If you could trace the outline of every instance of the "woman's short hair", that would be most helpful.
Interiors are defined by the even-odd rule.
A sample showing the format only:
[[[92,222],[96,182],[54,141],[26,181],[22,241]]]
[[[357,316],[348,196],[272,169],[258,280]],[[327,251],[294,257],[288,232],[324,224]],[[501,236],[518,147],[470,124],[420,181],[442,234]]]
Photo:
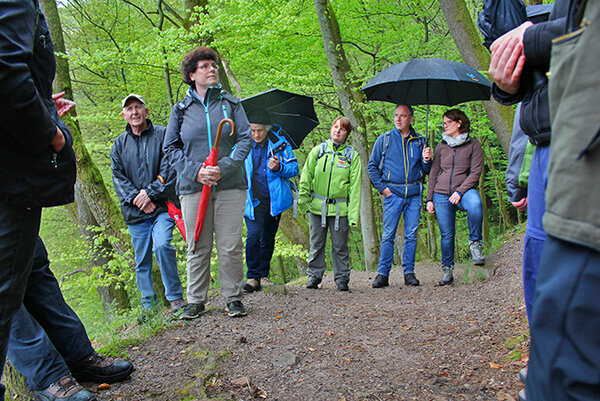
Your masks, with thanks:
[[[458,131],[461,133],[470,132],[470,121],[464,112],[459,109],[448,109],[444,114],[444,116],[454,121],[459,122],[460,120],[461,124]]]
[[[333,121],[332,126],[336,124],[335,123],[339,121],[341,127],[346,130],[348,136],[352,130],[352,126],[351,122],[347,117],[341,116],[339,117],[338,117]]]
[[[196,72],[198,61],[203,60],[212,60],[218,63],[218,55],[214,50],[207,47],[196,47],[184,56],[181,62],[181,68],[180,66],[183,82],[189,85],[193,85],[193,81],[189,77],[190,73]]]

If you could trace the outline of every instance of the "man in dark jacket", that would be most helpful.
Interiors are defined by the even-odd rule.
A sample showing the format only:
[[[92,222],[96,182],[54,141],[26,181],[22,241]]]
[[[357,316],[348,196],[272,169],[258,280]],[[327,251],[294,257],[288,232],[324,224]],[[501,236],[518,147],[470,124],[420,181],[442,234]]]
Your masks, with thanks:
[[[494,81],[492,92],[495,99],[500,103],[508,105],[520,102],[520,127],[528,136],[530,142],[536,146],[530,166],[527,194],[527,205],[528,217],[524,244],[523,265],[524,296],[529,320],[531,323],[534,299],[534,293],[540,261],[546,235],[542,221],[545,210],[545,196],[548,179],[548,170],[551,130],[548,94],[548,82],[546,74],[550,67],[551,41],[563,32],[568,3],[566,0],[557,0],[547,22],[534,23],[529,20],[497,39],[491,46],[492,56],[489,69],[490,74]],[[525,397],[522,392],[519,397]],[[525,205],[517,204],[520,208]]]
[[[0,5],[0,135],[2,139],[0,150],[0,246],[0,375],[4,365],[12,317],[20,307],[26,290],[27,280],[32,266],[34,251],[39,229],[42,207],[59,205],[72,202],[74,197],[75,169],[75,160],[70,133],[58,116],[51,92],[55,69],[54,53],[47,26],[36,1],[1,0]],[[4,397],[4,387],[0,384],[0,400]]]
[[[178,274],[175,249],[171,245],[174,221],[168,214],[166,203],[170,195],[174,195],[175,174],[164,156],[162,148],[166,127],[155,125],[147,118],[149,113],[144,100],[140,95],[130,94],[122,100],[122,115],[127,123],[126,130],[114,142],[111,153],[113,182],[118,197],[121,203],[121,209],[130,233],[135,254],[136,268],[136,282],[142,296],[142,320],[156,308],[156,296],[152,284],[152,252],[154,251],[161,273],[166,297],[174,311],[184,306],[181,282]]]
[[[65,359],[72,357],[70,367],[73,373],[93,370],[98,374],[117,367],[131,373],[132,365],[127,362],[114,364],[92,350],[84,330],[71,326],[67,319],[79,320],[65,303],[54,276],[44,263],[37,264],[37,252],[34,273],[34,251],[44,248],[38,236],[42,207],[53,206],[69,203],[74,200],[75,160],[70,132],[60,118],[58,113],[64,113],[73,105],[52,96],[52,84],[56,67],[52,43],[46,23],[36,1],[0,0],[0,134],[4,143],[0,150],[0,252],[0,376],[3,369],[13,317],[24,304],[30,314],[29,318],[42,319],[44,327],[68,327],[69,333],[60,332],[56,340],[70,340],[75,331],[87,340],[87,345],[75,350],[72,343],[66,344]],[[66,400],[92,400],[94,396],[86,391],[68,374],[62,375],[52,371],[56,381],[47,388],[41,387],[38,396],[53,400],[57,395]],[[29,366],[31,371],[49,367],[52,363],[46,354],[31,352],[37,366]],[[33,338],[18,337],[11,339],[34,347]],[[0,384],[0,399],[4,399],[5,388]],[[35,332],[44,334],[38,324]],[[45,279],[40,280],[39,272]]]
[[[413,115],[413,108],[408,105],[398,105],[395,110],[394,124],[395,128],[387,133],[380,136],[374,144],[368,165],[368,172],[374,187],[384,196],[383,203],[383,230],[381,248],[377,275],[373,283],[373,288],[381,288],[389,285],[389,275],[393,260],[394,242],[400,217],[404,215],[405,240],[402,261],[405,285],[417,286],[421,284],[414,274],[414,269],[417,241],[417,233],[422,203],[423,178],[429,173],[431,166],[431,149],[426,146],[425,138],[417,134],[412,127]]]
[[[531,326],[531,341],[529,371],[527,378],[527,399],[531,401],[600,400],[600,209],[597,202],[600,197],[600,181],[597,174],[600,169],[600,116],[598,112],[600,78],[597,63],[600,52],[600,1],[572,0],[564,35],[553,41],[549,79],[549,98],[552,121],[552,139],[546,200],[546,212],[543,218],[544,227],[548,235],[544,245],[535,293]]]

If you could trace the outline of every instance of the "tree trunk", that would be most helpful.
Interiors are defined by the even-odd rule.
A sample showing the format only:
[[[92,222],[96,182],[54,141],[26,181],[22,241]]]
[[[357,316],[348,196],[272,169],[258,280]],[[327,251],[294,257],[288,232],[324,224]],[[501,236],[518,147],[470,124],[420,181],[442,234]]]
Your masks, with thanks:
[[[34,400],[28,387],[26,378],[17,371],[7,359],[6,361],[2,377],[2,382],[6,388],[6,400],[12,400],[27,401]]]
[[[368,271],[376,269],[379,255],[379,244],[374,217],[370,183],[367,168],[367,164],[369,157],[367,135],[367,125],[363,115],[356,104],[364,102],[364,96],[349,79],[350,67],[343,48],[338,22],[328,0],[314,0],[326,54],[331,73],[342,108],[354,127],[353,144],[361,159],[363,165],[360,215],[365,263],[365,269]]]
[[[90,231],[89,226],[103,227],[107,237],[113,239],[111,243],[104,241],[92,258],[94,265],[102,266],[107,262],[106,258],[113,249],[121,253],[131,248],[128,238],[121,232],[125,225],[119,209],[110,196],[100,173],[85,146],[76,116],[76,107],[63,119],[71,131],[74,142],[73,147],[76,155],[77,165],[76,204],[67,207],[73,219],[86,239],[92,244],[98,234]],[[55,51],[57,55],[57,71],[53,87],[56,92],[64,91],[67,98],[73,99],[68,60],[64,57],[65,47],[60,18],[55,0],[42,0],[40,3],[44,11],[52,37]],[[116,301],[119,308],[126,308],[129,304],[128,296],[122,284],[106,290],[98,289],[105,303]]]
[[[490,62],[490,54],[486,48],[481,45],[481,41],[476,27],[472,20],[464,0],[438,0],[441,6],[452,37],[463,60],[467,64],[480,71],[487,70]],[[514,117],[514,112],[512,108],[501,105],[494,101],[485,101],[483,104],[500,144],[507,155],[510,147],[510,140],[512,133],[512,124]]]

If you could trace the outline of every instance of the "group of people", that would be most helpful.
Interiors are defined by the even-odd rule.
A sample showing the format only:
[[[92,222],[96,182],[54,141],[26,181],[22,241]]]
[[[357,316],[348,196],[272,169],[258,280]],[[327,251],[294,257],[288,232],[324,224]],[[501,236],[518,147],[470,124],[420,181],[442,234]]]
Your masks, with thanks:
[[[142,320],[156,308],[157,298],[152,286],[152,252],[156,255],[169,305],[184,319],[194,319],[204,312],[210,280],[210,263],[214,239],[219,262],[220,287],[229,317],[244,316],[243,293],[257,291],[268,275],[281,213],[294,205],[292,178],[299,173],[298,162],[276,123],[259,114],[247,116],[239,100],[220,87],[216,52],[201,46],[186,54],[180,65],[184,82],[190,86],[183,100],[174,105],[166,128],[152,124],[144,97],[132,93],[122,100],[122,114],[127,123],[126,131],[115,141],[111,154],[114,184],[135,250],[136,280],[142,296]],[[558,1],[548,24],[524,24],[493,43],[490,73],[495,80],[493,97],[506,104],[521,102],[520,126],[536,146],[530,171],[527,201],[515,200],[515,206],[531,209],[524,254],[525,292],[531,329],[531,360],[527,378],[527,398],[537,400],[598,399],[600,363],[598,279],[600,224],[596,210],[598,151],[597,75],[593,67],[597,53],[599,3],[584,0]],[[0,150],[0,321],[0,368],[7,354],[17,369],[26,376],[37,400],[93,401],[94,396],[78,384],[76,380],[112,382],[127,378],[134,368],[130,362],[108,358],[95,352],[76,313],[66,304],[52,272],[42,240],[38,236],[42,208],[74,201],[75,159],[70,132],[60,118],[74,105],[51,92],[55,61],[47,26],[36,2],[3,1],[0,20],[2,112],[0,122],[5,144]],[[484,264],[481,239],[482,207],[477,187],[483,167],[481,145],[470,133],[470,120],[460,109],[450,109],[443,114],[443,138],[432,154],[425,138],[414,131],[411,105],[396,106],[393,129],[377,138],[367,168],[373,185],[383,197],[383,231],[378,271],[373,288],[388,286],[399,219],[404,218],[404,245],[402,263],[405,285],[419,285],[414,266],[425,176],[429,175],[426,210],[436,214],[441,233],[442,275],[439,286],[453,283],[455,219],[457,209],[467,212],[470,250],[475,264]],[[359,221],[362,164],[353,147],[346,142],[353,126],[348,118],[339,117],[332,123],[330,139],[310,150],[300,177],[298,209],[309,216],[310,242],[307,288],[318,289],[325,271],[325,244],[328,230],[331,234],[334,280],[340,292],[349,290],[348,232]],[[188,289],[185,303],[171,240],[174,222],[167,213],[167,202],[180,203],[186,233]],[[225,125],[216,165],[206,163],[222,119],[234,120],[236,126]],[[200,239],[194,237],[202,193],[210,191]],[[247,282],[243,278],[242,222],[245,218],[248,234],[246,244]],[[567,31],[572,33],[557,41],[550,59],[550,40]],[[548,82],[545,75],[549,67],[553,74]],[[540,226],[547,238],[539,238]],[[0,385],[0,399],[4,397],[4,387]]]
[[[246,315],[241,295],[259,290],[268,276],[281,214],[293,206],[296,189],[290,179],[299,174],[298,161],[276,122],[260,109],[246,114],[237,99],[221,88],[216,53],[209,48],[199,47],[186,54],[181,64],[183,80],[189,87],[185,98],[174,106],[167,127],[152,125],[144,98],[134,93],[122,99],[122,116],[127,122],[126,131],[115,140],[111,154],[114,184],[135,250],[137,284],[142,296],[142,307],[147,314],[156,309],[156,295],[152,287],[152,250],[161,270],[167,300],[182,319],[194,319],[204,312],[210,279],[210,260],[214,237],[218,257],[221,292],[229,315],[234,317]],[[414,272],[417,237],[425,178],[431,170],[427,209],[437,215],[442,234],[443,274],[440,285],[453,283],[455,214],[458,209],[466,210],[469,222],[471,251],[476,264],[484,264],[481,248],[482,206],[477,187],[482,169],[481,143],[469,135],[470,123],[465,113],[455,108],[446,112],[443,125],[446,131],[434,157],[424,138],[413,130],[413,109],[409,104],[395,107],[395,128],[377,139],[367,168],[373,184],[383,197],[383,235],[378,273],[373,288],[388,286],[394,251],[394,240],[400,219],[404,214],[405,238],[402,264],[406,285],[420,285]],[[308,214],[310,241],[307,288],[318,289],[325,271],[325,249],[327,233],[331,235],[334,281],[340,291],[349,291],[350,272],[348,244],[349,228],[358,226],[362,180],[361,159],[347,140],[353,127],[348,117],[337,117],[331,126],[330,139],[314,147],[307,156],[298,185],[298,211]],[[174,250],[170,244],[174,223],[165,206],[168,200],[181,204],[187,244],[187,304],[183,299]],[[222,119],[233,119],[235,130],[227,126],[219,146],[219,157],[215,167],[205,163]],[[210,196],[201,234],[197,242],[193,237],[202,192],[209,190]],[[243,282],[242,219],[247,227],[246,251],[247,281]]]

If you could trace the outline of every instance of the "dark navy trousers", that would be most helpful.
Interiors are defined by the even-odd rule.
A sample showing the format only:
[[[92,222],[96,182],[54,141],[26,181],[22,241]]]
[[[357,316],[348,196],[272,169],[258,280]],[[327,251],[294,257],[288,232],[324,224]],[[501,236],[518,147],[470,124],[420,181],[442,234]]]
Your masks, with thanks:
[[[42,240],[38,236],[32,269],[28,279],[23,304],[13,318],[7,357],[19,372],[25,376],[31,389],[42,390],[69,372],[67,364],[81,360],[91,354],[93,350],[83,324],[75,313],[64,300],[58,282],[49,267],[48,255]]]
[[[600,400],[600,253],[592,249],[558,239],[549,235],[545,242],[537,278],[531,325],[531,344],[526,393],[528,401],[569,401],[574,400],[589,401]]]
[[[270,204],[269,200],[261,199],[259,204],[254,209],[254,220],[245,217],[246,227],[247,227],[246,250],[247,279],[256,279],[265,278],[269,276],[271,258],[274,250],[275,238],[279,225],[281,214],[273,217],[270,213]]]

